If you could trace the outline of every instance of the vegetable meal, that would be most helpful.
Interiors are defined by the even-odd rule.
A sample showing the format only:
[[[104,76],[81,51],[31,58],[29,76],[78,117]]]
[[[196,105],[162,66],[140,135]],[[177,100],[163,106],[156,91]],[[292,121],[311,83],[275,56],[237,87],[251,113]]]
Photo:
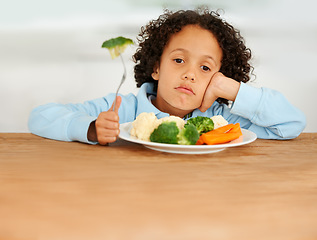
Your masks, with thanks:
[[[134,136],[141,140],[169,144],[192,145],[201,145],[205,144],[209,145],[226,143],[238,138],[242,135],[239,123],[235,124],[229,124],[221,115],[210,117],[212,118],[200,116],[194,117],[186,121],[176,116],[171,116],[158,119],[157,118],[154,113],[141,113],[132,123],[131,136]]]

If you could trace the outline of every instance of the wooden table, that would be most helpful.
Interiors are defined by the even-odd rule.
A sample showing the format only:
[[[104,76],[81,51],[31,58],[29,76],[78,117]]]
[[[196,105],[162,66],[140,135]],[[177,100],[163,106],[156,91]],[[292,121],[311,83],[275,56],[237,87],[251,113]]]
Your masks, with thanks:
[[[126,142],[121,140],[109,146],[90,145],[76,142],[68,143],[45,139],[26,133],[0,133],[0,239],[11,240],[29,240],[33,239],[54,240],[102,240],[191,240],[218,239],[313,240],[317,239],[317,133],[305,133],[293,140],[284,141],[268,140],[257,140],[251,144],[227,149],[222,152],[204,155],[182,155],[157,152],[136,144]]]

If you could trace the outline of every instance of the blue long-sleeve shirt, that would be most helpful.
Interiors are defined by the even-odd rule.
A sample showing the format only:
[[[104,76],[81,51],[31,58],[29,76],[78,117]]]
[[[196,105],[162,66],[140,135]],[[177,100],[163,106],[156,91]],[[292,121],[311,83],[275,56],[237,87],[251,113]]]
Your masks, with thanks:
[[[206,116],[211,117],[215,115],[221,115],[230,123],[235,123],[239,122],[242,128],[248,129],[257,134],[257,138],[272,139],[289,139],[297,137],[304,129],[306,125],[306,118],[302,112],[287,101],[285,97],[277,91],[266,88],[257,88],[241,83],[236,99],[231,107],[215,102],[206,112],[202,112],[196,108],[193,112],[192,117],[201,116]],[[31,112],[28,123],[29,129],[32,133],[40,136],[57,140],[68,141],[77,141],[90,143],[87,138],[87,134],[90,123],[96,119],[101,112],[106,111],[110,108],[115,98],[115,94],[110,94],[104,97],[85,102],[81,104],[62,104],[52,103],[40,106],[36,108]],[[153,91],[153,84],[149,83],[145,83],[141,87],[137,95],[131,94],[122,96],[122,102],[119,111],[119,123],[132,122],[141,112],[154,112],[158,119],[170,115],[160,111],[148,100],[148,95],[155,94]]]

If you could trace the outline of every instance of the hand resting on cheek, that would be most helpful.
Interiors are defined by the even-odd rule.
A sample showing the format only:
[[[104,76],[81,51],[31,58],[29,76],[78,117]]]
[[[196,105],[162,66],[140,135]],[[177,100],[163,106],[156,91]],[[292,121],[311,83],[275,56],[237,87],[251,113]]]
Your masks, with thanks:
[[[234,101],[238,93],[240,87],[240,83],[232,79],[225,76],[220,72],[218,72],[213,75],[207,88],[204,95],[201,105],[198,109],[202,112],[205,112],[216,100],[218,98],[223,98],[232,101]]]

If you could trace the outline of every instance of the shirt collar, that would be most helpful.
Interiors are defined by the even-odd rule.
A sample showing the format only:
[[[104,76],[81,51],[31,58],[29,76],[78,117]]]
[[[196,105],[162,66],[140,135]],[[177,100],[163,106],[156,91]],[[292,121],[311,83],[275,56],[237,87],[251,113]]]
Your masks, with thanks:
[[[140,113],[145,112],[153,112],[156,116],[158,119],[164,117],[169,116],[169,114],[162,112],[154,106],[150,100],[148,99],[148,95],[156,95],[156,93],[157,92],[153,91],[154,85],[153,83],[143,83],[139,91],[137,96],[138,104],[136,115],[137,117]]]

